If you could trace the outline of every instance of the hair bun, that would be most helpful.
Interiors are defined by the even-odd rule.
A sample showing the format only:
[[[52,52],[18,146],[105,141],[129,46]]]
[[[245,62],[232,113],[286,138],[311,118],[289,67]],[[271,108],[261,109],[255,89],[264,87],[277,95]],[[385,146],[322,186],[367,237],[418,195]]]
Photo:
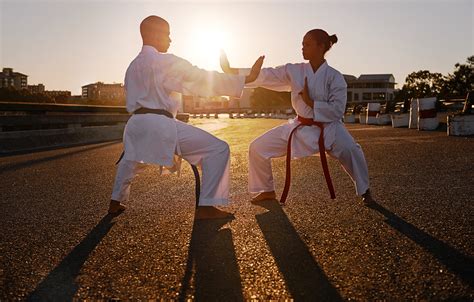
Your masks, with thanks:
[[[336,35],[334,34],[330,36],[329,39],[332,44],[333,44],[337,43],[338,39]]]

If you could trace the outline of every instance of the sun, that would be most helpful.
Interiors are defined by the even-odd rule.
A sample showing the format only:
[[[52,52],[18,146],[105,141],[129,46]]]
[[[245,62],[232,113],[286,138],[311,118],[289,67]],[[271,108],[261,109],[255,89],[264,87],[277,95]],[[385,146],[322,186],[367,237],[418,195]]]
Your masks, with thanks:
[[[223,49],[225,50],[227,46],[227,36],[225,32],[215,28],[207,28],[196,31],[193,37],[192,47],[191,51],[198,61],[203,68],[213,69],[216,70],[220,70],[219,64],[219,60],[220,50]]]

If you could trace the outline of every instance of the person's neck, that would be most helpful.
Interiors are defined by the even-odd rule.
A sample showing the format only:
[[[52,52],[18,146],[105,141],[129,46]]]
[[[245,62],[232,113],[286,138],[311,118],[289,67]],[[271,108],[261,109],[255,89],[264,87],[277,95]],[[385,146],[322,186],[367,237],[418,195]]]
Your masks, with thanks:
[[[156,50],[158,51],[158,48],[154,45],[152,43],[148,43],[144,42],[143,45],[143,46],[147,46],[152,47]]]
[[[310,64],[314,73],[318,70],[318,69],[325,61],[324,56],[323,58],[319,58],[312,60],[310,60]]]

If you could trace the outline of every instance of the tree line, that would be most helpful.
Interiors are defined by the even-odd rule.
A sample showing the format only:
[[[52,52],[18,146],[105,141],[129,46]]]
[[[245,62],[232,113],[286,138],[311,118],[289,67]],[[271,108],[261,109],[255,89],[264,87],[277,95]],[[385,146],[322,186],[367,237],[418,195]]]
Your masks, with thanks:
[[[453,73],[445,76],[440,73],[432,72],[426,70],[422,70],[410,73],[406,78],[405,83],[395,96],[395,101],[402,101],[413,98],[436,97],[439,99],[454,98],[464,98],[469,91],[473,90],[474,80],[474,56],[467,57],[467,59],[465,64],[456,63]]]

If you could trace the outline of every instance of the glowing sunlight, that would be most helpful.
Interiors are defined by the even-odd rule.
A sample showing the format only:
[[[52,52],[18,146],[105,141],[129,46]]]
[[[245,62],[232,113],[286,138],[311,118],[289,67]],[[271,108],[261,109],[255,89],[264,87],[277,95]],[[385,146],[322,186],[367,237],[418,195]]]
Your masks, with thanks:
[[[218,29],[212,28],[204,28],[194,32],[192,43],[191,43],[193,55],[197,60],[198,65],[204,68],[220,70],[219,63],[219,57],[221,49],[226,49],[227,45],[227,38],[226,34]]]

